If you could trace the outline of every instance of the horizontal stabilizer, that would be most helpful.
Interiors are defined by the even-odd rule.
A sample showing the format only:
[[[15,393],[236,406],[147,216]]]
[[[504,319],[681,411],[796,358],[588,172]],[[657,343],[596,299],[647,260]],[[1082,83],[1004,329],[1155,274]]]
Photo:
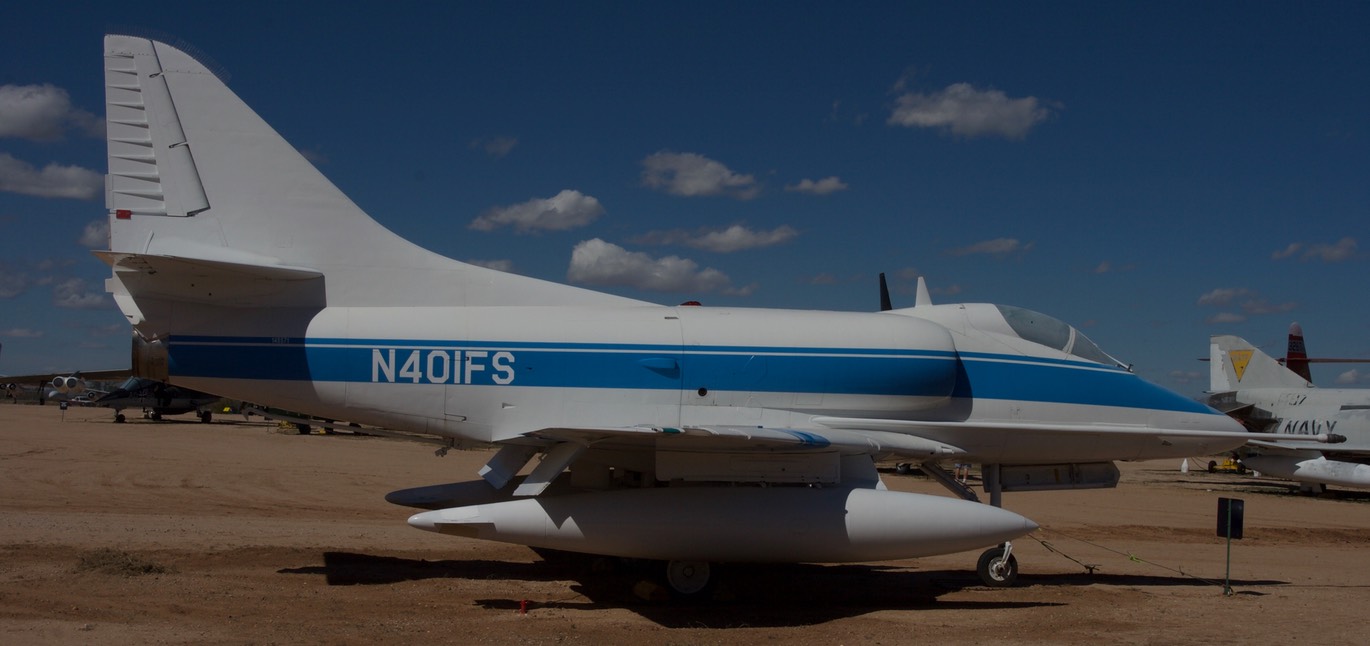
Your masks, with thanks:
[[[323,305],[323,275],[313,269],[276,264],[265,261],[242,262],[161,255],[95,251],[96,255],[113,267],[125,290],[135,299],[149,298],[185,301],[234,307],[290,306]]]

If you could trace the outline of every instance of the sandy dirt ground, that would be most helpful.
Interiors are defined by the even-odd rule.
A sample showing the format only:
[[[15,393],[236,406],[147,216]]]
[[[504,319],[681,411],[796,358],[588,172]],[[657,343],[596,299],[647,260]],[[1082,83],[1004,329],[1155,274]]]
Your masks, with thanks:
[[[1005,494],[1006,506],[1037,521],[1044,529],[1014,544],[1022,575],[1017,588],[985,588],[973,572],[977,553],[856,565],[733,566],[722,570],[716,600],[687,606],[645,598],[638,571],[544,562],[527,548],[437,535],[406,526],[410,510],[384,503],[383,495],[399,488],[472,479],[488,451],[455,451],[439,459],[427,445],[374,437],[292,434],[265,422],[221,414],[213,423],[133,421],[116,425],[106,409],[0,405],[0,643],[198,643],[415,643],[894,644],[898,643],[1363,644],[1370,577],[1370,494],[1345,490],[1314,498],[1295,495],[1284,482],[1221,474],[1181,473],[1177,461],[1124,464],[1122,485],[1112,490]],[[1245,500],[1245,537],[1231,547],[1231,596],[1223,594],[1227,543],[1214,535],[1219,496]],[[925,478],[885,473],[890,488],[947,495]]]

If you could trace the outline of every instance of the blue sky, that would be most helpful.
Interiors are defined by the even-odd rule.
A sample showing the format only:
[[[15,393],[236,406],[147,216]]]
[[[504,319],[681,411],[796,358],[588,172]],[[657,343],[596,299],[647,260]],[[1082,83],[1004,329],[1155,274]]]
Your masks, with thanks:
[[[1101,346],[1153,381],[1195,395],[1207,384],[1207,338],[1237,333],[1281,356],[1288,323],[1302,322],[1312,355],[1370,356],[1370,300],[1365,282],[1370,223],[1370,5],[1349,2],[1097,3],[668,3],[91,3],[56,2],[6,8],[0,51],[0,374],[127,367],[129,330],[102,286],[108,271],[89,251],[104,246],[101,34],[114,31],[168,35],[205,52],[239,95],[375,218],[398,233],[448,256],[661,303],[855,310],[878,308],[877,273],[891,274],[896,305],[912,305],[912,277],[924,274],[938,302],[1001,302],[1046,312],[1084,329]],[[1315,381],[1366,384],[1370,368],[1314,366]]]

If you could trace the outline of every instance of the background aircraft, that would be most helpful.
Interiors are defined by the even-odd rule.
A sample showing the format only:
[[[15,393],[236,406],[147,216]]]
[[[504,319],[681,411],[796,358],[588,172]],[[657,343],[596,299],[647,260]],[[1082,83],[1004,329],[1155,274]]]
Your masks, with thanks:
[[[311,415],[501,447],[475,481],[394,491],[388,500],[428,510],[409,519],[418,528],[540,548],[662,561],[665,581],[680,595],[704,594],[712,581],[710,563],[724,561],[848,562],[914,557],[988,547],[977,568],[988,584],[1011,584],[1018,571],[1009,540],[1034,530],[1035,523],[1000,508],[1002,491],[1112,486],[1119,475],[1111,461],[1211,454],[1244,445],[1247,433],[1226,415],[1142,380],[1068,324],[1037,312],[993,303],[933,305],[923,291],[914,307],[872,313],[663,306],[465,264],[422,249],[384,229],[346,197],[201,63],[176,47],[140,38],[108,35],[105,42],[110,250],[95,253],[114,269],[107,288],[139,336],[159,343],[141,347],[133,365],[154,368],[145,377]],[[982,463],[991,504],[886,490],[873,461],[888,456],[914,461],[945,475],[939,463],[952,459]],[[976,494],[958,483],[947,488],[973,500]]]
[[[40,406],[48,399],[77,402],[83,405],[100,406],[114,409],[116,422],[123,423],[126,419],[122,411],[128,408],[141,408],[148,418],[160,420],[163,415],[173,415],[195,412],[203,423],[212,420],[210,405],[222,399],[215,395],[171,385],[162,381],[143,379],[132,376],[134,369],[114,369],[116,370],[78,371],[68,374],[42,374],[0,377],[0,388],[8,397],[15,398],[22,389],[29,387],[36,389]],[[157,356],[156,352],[146,349],[147,343],[134,332],[132,340],[134,362],[141,357]],[[116,380],[124,380],[112,390],[94,389],[89,384]],[[137,366],[140,372],[152,372],[158,370],[157,366]]]
[[[116,388],[92,401],[92,405],[113,408],[116,413],[115,422],[123,423],[126,419],[122,411],[129,408],[140,408],[150,419],[161,420],[164,415],[175,415],[194,412],[203,424],[211,421],[213,404],[220,401],[220,397],[158,381],[136,377],[131,377]]]
[[[49,399],[60,401],[73,400],[79,397],[89,398],[93,395],[104,395],[106,391],[92,389],[91,384],[127,378],[131,372],[127,369],[117,370],[79,371],[63,374],[53,373],[0,377],[0,388],[6,391],[10,396],[17,397],[19,392],[25,389],[35,389],[40,405]]]
[[[1323,491],[1328,484],[1370,489],[1370,390],[1315,388],[1312,383],[1238,336],[1213,336],[1210,343],[1210,405],[1229,414],[1254,431],[1275,436],[1282,440],[1278,445],[1264,440],[1254,440],[1241,453],[1243,462],[1249,467],[1268,475],[1297,481],[1305,491]],[[1307,372],[1307,357],[1300,363],[1297,356],[1302,350],[1302,332],[1295,323],[1291,328],[1291,356],[1297,358],[1292,364]],[[1296,438],[1336,433],[1347,438],[1343,443],[1298,442]],[[1298,349],[1293,342],[1297,331]]]

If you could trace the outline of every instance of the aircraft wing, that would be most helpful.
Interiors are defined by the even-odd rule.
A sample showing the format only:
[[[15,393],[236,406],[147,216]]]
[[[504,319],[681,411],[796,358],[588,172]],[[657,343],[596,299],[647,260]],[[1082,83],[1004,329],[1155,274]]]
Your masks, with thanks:
[[[1248,444],[1252,446],[1270,449],[1295,450],[1308,450],[1321,452],[1329,458],[1342,457],[1370,457],[1370,443],[1349,443],[1331,444],[1323,443],[1312,440],[1302,439],[1306,436],[1289,436],[1292,438],[1278,442],[1262,440],[1252,440]]]
[[[109,381],[125,379],[133,374],[130,368],[114,370],[99,370],[93,371],[85,370],[63,373],[57,373],[22,375],[12,375],[0,377],[0,381],[19,384],[31,384],[49,385],[54,378],[71,376],[88,381]]]
[[[945,436],[949,434],[1002,431],[1104,435],[1130,435],[1146,437],[1209,438],[1217,440],[1230,440],[1245,441],[1249,433],[1182,429],[1172,429],[1141,425],[1113,424],[1049,424],[1027,423],[934,421],[817,417],[814,421],[825,426],[840,427],[863,431],[884,431],[908,433],[934,433]]]
[[[610,428],[564,428],[540,430],[527,434],[532,437],[587,446],[598,445],[615,448],[652,447],[665,450],[708,451],[723,451],[832,450],[844,454],[895,455],[924,458],[941,456],[950,457],[965,452],[958,447],[912,435],[885,431],[833,428],[818,430],[803,430],[747,426],[715,426],[711,425],[676,428],[653,426]]]

